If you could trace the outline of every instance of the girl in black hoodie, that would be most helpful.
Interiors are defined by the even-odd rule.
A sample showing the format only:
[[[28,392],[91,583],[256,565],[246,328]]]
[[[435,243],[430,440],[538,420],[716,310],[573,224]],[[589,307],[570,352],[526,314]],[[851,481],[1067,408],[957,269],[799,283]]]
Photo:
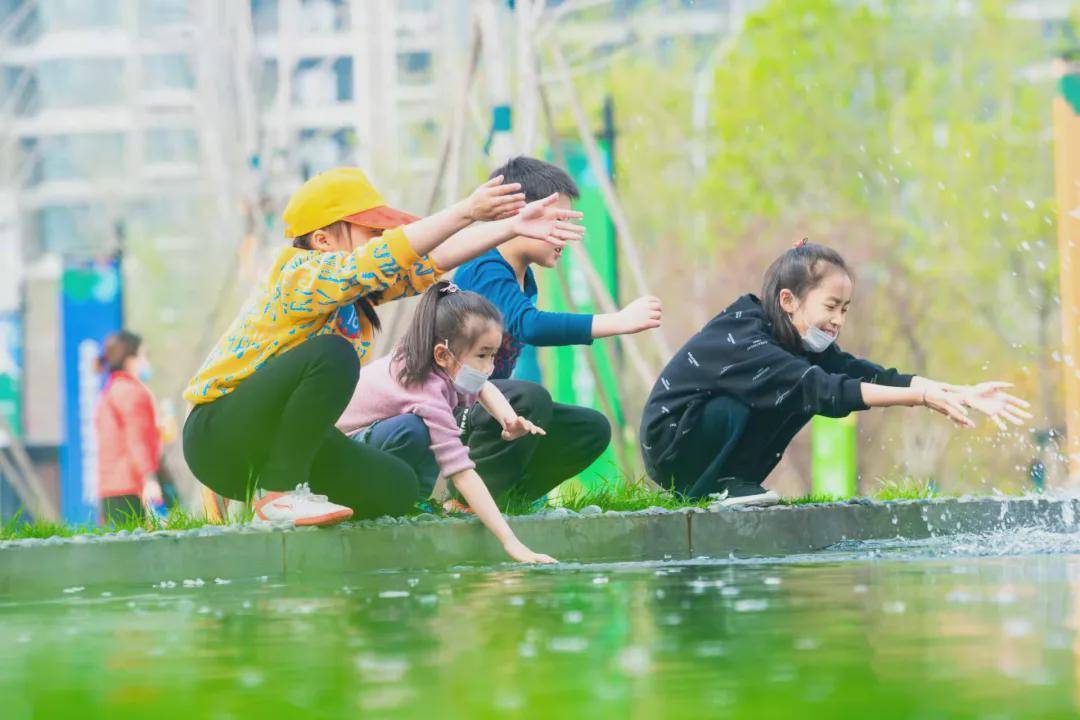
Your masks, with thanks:
[[[766,272],[761,298],[745,294],[709,322],[676,353],[656,383],[644,408],[640,437],[646,469],[655,481],[693,498],[721,492],[729,505],[772,505],[780,499],[774,492],[765,490],[761,484],[777,464],[790,441],[815,414],[841,418],[853,411],[889,406],[925,406],[948,417],[962,427],[973,427],[967,408],[979,409],[1003,428],[1003,419],[1019,425],[1032,416],[1024,410],[1029,404],[1004,392],[1009,383],[988,382],[973,386],[951,385],[887,369],[841,351],[835,343],[854,293],[852,276],[841,256],[833,250],[804,240],[778,258]]]

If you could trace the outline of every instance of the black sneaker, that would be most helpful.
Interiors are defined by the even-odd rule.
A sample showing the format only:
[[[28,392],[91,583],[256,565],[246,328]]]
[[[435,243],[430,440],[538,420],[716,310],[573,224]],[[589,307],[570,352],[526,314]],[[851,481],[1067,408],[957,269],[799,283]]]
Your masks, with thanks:
[[[735,506],[752,507],[766,507],[778,504],[780,500],[779,495],[773,491],[765,489],[762,485],[736,477],[725,478],[727,488],[720,499],[720,504],[729,507]]]

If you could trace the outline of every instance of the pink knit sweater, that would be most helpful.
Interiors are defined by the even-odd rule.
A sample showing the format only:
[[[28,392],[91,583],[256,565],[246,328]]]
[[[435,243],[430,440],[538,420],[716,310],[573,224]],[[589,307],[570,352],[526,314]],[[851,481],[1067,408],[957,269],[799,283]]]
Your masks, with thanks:
[[[442,475],[447,477],[475,467],[461,438],[461,431],[452,413],[457,406],[471,407],[476,401],[476,396],[460,394],[445,374],[436,369],[420,386],[404,387],[397,378],[399,365],[390,354],[362,368],[354,394],[336,425],[343,433],[351,434],[378,421],[409,413],[418,415],[424,422],[430,435],[431,447]]]

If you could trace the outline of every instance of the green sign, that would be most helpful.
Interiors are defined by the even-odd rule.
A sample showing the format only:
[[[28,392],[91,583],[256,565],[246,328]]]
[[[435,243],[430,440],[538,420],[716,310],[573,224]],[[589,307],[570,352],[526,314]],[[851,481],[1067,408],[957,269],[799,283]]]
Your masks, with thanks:
[[[618,297],[617,250],[614,227],[606,208],[597,178],[593,173],[583,149],[578,143],[565,143],[563,147],[568,171],[577,183],[581,195],[574,207],[583,212],[586,229],[585,240],[580,244],[573,244],[564,251],[560,262],[574,307],[578,312],[593,313],[599,311],[592,298],[585,269],[582,265],[581,253],[587,253],[602,281],[613,297]],[[601,340],[591,347],[579,346],[554,348],[547,356],[543,372],[556,402],[580,405],[602,410],[595,378],[590,368],[587,353],[591,353],[599,371],[600,381],[614,407],[617,425],[612,431],[618,432],[623,423],[622,409],[619,403],[616,372],[601,344],[611,340]],[[594,487],[603,482],[617,480],[617,463],[610,447],[594,464],[578,477],[585,487]],[[542,295],[551,311],[570,311],[554,272],[538,273],[544,286]],[[600,145],[606,168],[610,174],[610,155],[605,142]]]
[[[814,417],[811,425],[812,465],[812,493],[845,498],[853,497],[857,491],[857,423],[855,413],[844,418]]]

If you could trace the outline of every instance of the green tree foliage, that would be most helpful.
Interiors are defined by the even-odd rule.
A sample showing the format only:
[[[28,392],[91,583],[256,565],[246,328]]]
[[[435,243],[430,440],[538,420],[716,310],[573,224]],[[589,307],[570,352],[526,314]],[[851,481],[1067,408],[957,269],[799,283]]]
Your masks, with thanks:
[[[664,259],[680,252],[696,259],[695,268],[741,268],[731,293],[710,285],[710,313],[757,282],[768,261],[803,234],[841,249],[857,268],[857,305],[844,345],[883,362],[933,377],[962,382],[996,377],[1011,380],[1036,403],[1039,427],[1060,425],[1057,305],[1057,269],[1050,105],[1054,91],[1049,62],[1072,38],[1072,24],[1017,17],[1004,0],[978,2],[787,0],[770,3],[748,19],[740,33],[717,47],[629,53],[614,60],[608,78],[590,80],[614,95],[621,132],[618,180],[634,223],[653,246],[655,278],[664,275]],[[1022,469],[1035,453],[1026,437],[999,438],[989,430],[945,442],[934,438],[951,432],[935,419],[898,411],[863,418],[864,472],[965,475],[1022,481]],[[713,62],[707,132],[703,142],[694,128],[694,72]],[[664,295],[669,310],[684,316],[700,301],[685,282]]]

